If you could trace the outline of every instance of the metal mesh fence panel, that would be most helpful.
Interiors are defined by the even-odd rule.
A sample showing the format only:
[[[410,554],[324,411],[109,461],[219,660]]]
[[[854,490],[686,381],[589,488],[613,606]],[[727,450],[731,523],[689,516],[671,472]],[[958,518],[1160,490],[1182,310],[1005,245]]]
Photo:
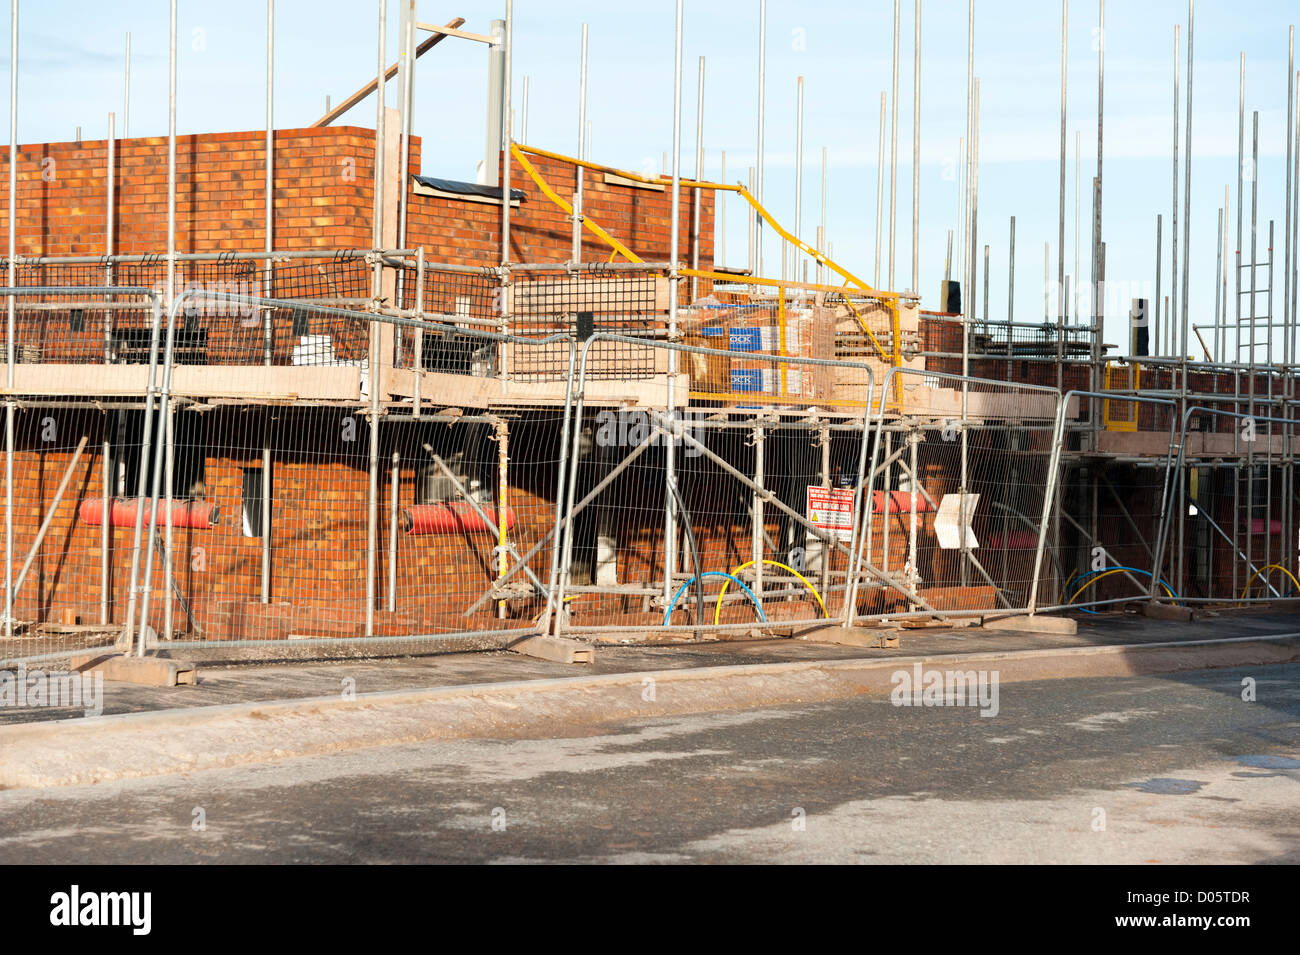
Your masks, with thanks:
[[[871,370],[860,364],[769,356],[765,360],[788,375],[822,372],[859,376],[869,384],[857,414],[805,408],[793,413],[774,403],[734,409],[684,407],[685,389],[647,394],[636,404],[604,400],[599,386],[582,377],[583,404],[575,413],[570,500],[564,511],[563,630],[588,633],[613,632],[741,630],[775,623],[832,618],[842,606],[852,549],[854,484],[863,466],[866,405],[870,400]],[[643,346],[660,353],[675,352],[679,367],[696,358],[727,357],[728,351],[657,343]],[[588,369],[598,341],[592,341],[583,367]]]
[[[370,298],[370,272],[363,257],[349,254],[273,262],[269,272],[261,260],[224,258],[176,263],[175,292],[194,296],[177,323],[175,363],[179,365],[245,365],[348,364],[365,358],[365,322],[313,321],[314,312],[291,305],[272,308],[245,305],[228,298],[203,298],[197,292],[228,296],[264,296],[344,307],[358,307]],[[21,263],[15,268],[18,287],[63,287],[70,291],[25,295],[16,302],[16,361],[27,364],[141,364],[148,361],[150,326],[148,297],[129,293],[92,299],[71,290],[78,287],[149,288],[162,297],[167,287],[167,262],[163,255],[144,260],[109,264]]]
[[[881,371],[893,363],[894,324],[891,310],[879,301],[854,301],[838,294],[812,293],[800,287],[714,286],[710,292],[679,311],[678,324],[686,344],[727,354],[691,353],[684,357],[684,370],[690,374],[691,400],[712,405],[778,404],[789,407],[862,408],[871,379],[862,371],[873,367]],[[772,362],[767,358],[808,358],[828,361],[840,359],[848,363],[841,366]]]
[[[1293,464],[1298,430],[1293,408],[1283,401],[1241,397],[1230,403],[1189,407],[1182,420],[1178,454],[1170,484],[1170,503],[1160,522],[1156,551],[1162,585],[1154,596],[1180,603],[1251,603],[1300,596],[1300,569],[1297,565],[1297,521]]]
[[[142,440],[143,408],[138,402],[36,401],[20,402],[15,411],[13,552],[14,609],[12,637],[0,636],[0,663],[41,661],[50,667],[76,653],[113,646],[127,618],[138,506],[138,476],[146,450]]]
[[[568,416],[564,406],[545,412],[499,412],[465,403],[463,393],[430,393],[429,402],[458,405],[434,414],[414,414],[412,405],[370,393],[392,387],[387,371],[364,378],[352,401],[252,402],[231,398],[172,397],[162,427],[168,441],[160,460],[158,529],[147,620],[161,647],[223,651],[235,648],[335,656],[426,651],[452,638],[484,637],[493,646],[538,630],[551,587],[555,511]],[[291,306],[259,299],[246,304],[259,308],[291,307],[322,326],[361,323],[379,341],[400,331],[445,331],[447,326],[356,313],[296,301]],[[494,347],[501,337],[473,328],[466,333]],[[509,339],[511,349],[556,345]],[[306,368],[294,387],[310,389],[312,371]]]
[[[579,268],[533,269],[512,271],[510,294],[510,327],[513,334],[532,338],[568,333],[583,342],[593,334],[612,332],[645,340],[667,337],[668,281],[660,269],[604,268],[594,265]],[[590,379],[634,381],[666,373],[667,367],[654,361],[662,354],[630,342],[599,340],[593,347],[588,373]],[[567,374],[567,350],[553,349],[523,349],[513,353],[507,375],[518,380],[562,380]]]
[[[866,486],[861,576],[853,607],[852,618],[966,615],[1028,612],[1044,600],[1052,603],[1057,573],[1042,569],[1057,563],[1056,528],[1049,513],[1057,483],[1059,395],[1047,389],[898,369],[881,386],[886,395],[894,387],[905,413],[881,415],[874,432],[871,469]]]
[[[1165,593],[1165,583],[1155,569],[1155,550],[1160,523],[1169,505],[1170,477],[1178,432],[1178,405],[1172,400],[1136,395],[1119,396],[1110,392],[1073,392],[1067,396],[1060,498],[1055,512],[1059,559],[1046,568],[1062,576],[1058,604],[1090,612],[1148,598],[1154,577],[1158,592]]]

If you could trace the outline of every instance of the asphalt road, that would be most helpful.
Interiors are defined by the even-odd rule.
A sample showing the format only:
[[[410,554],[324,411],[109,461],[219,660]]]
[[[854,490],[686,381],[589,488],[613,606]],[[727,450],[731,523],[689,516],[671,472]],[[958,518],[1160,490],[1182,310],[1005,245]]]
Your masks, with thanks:
[[[0,863],[175,862],[935,862],[1300,863],[1300,666],[1287,665],[1142,678],[1051,681],[1003,685],[994,718],[970,707],[899,707],[882,697],[617,723],[599,734],[537,740],[490,740],[395,746],[173,777],[57,789],[0,791]],[[1255,680],[1255,702],[1242,701],[1242,680]]]

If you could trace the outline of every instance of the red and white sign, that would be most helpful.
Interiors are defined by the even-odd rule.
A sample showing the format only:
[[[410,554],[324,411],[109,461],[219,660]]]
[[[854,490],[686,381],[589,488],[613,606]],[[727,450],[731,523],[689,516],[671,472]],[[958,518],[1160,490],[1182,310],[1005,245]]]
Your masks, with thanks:
[[[820,486],[807,486],[807,519],[816,526],[835,533],[839,541],[850,541],[852,534],[853,517],[852,510],[854,494],[852,489],[833,489]]]

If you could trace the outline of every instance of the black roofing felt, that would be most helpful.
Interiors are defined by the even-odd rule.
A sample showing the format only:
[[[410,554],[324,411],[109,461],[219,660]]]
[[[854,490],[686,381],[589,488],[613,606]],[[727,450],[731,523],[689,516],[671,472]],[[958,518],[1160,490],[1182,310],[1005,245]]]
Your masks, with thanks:
[[[461,195],[473,195],[500,200],[502,196],[502,186],[491,186],[427,176],[414,176],[421,185],[441,191]],[[521,190],[511,188],[511,201],[524,201],[525,193]]]

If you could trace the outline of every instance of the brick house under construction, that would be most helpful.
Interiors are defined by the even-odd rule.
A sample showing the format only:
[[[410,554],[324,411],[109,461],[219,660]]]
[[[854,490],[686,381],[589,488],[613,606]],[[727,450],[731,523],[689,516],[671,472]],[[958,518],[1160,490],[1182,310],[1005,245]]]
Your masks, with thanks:
[[[1024,608],[1040,576],[1039,607],[1063,600],[1102,538],[1111,564],[1139,564],[1162,519],[1169,478],[1147,464],[1167,455],[1172,408],[1124,402],[1140,382],[1106,379],[1114,400],[1072,399],[1058,416],[1063,391],[1098,389],[1095,344],[1074,329],[975,329],[964,367],[961,317],[919,310],[916,298],[822,284],[764,280],[714,265],[714,212],[725,191],[682,187],[676,353],[669,344],[671,183],[590,165],[583,172],[581,253],[574,265],[574,163],[536,149],[512,153],[509,268],[502,269],[502,189],[423,176],[419,139],[411,138],[404,182],[395,122],[386,133],[380,242],[375,243],[375,132],[328,126],[274,132],[273,253],[267,253],[264,131],[178,138],[175,291],[194,295],[174,323],[169,405],[150,417],[150,292],[168,289],[166,138],[31,145],[18,150],[16,286],[13,348],[15,625],[11,657],[108,638],[133,615],[132,577],[146,569],[152,630],[179,643],[367,638],[404,649],[413,640],[534,629],[566,555],[560,615],[570,629],[770,623],[842,614],[850,591],[849,554],[868,517],[865,576],[853,613],[900,616]],[[1282,487],[1260,484],[1251,566],[1282,552],[1289,521],[1270,518]],[[1193,537],[1184,580],[1210,582],[1236,559],[1222,539]],[[1238,494],[1207,464],[1199,485],[1203,512],[1229,524]],[[1230,420],[1203,427],[1202,459],[1234,460]],[[138,545],[141,513],[157,483],[157,546]],[[1206,370],[1188,380],[1204,391],[1228,393],[1232,377]],[[1151,367],[1140,384],[1156,395],[1172,387],[1173,370]],[[951,378],[962,372],[1013,384],[959,389]],[[948,507],[955,496],[985,502],[953,525]],[[944,539],[965,521],[981,551]],[[727,601],[694,580],[727,576]],[[1113,503],[1098,492],[1100,472],[1121,485]],[[1049,492],[1057,466],[1066,474],[1055,506]],[[672,431],[694,414],[689,435]],[[579,392],[585,415],[569,414]]]

